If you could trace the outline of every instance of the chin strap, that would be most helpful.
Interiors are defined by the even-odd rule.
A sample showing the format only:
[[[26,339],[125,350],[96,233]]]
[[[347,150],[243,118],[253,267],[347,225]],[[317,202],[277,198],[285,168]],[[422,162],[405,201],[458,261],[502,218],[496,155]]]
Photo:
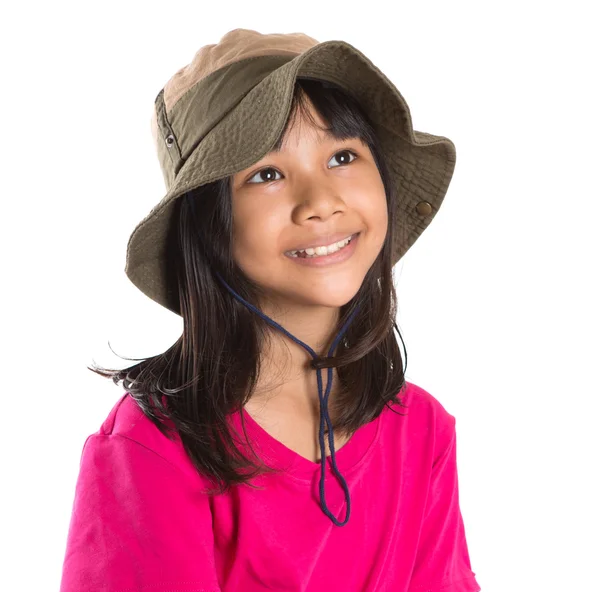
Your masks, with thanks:
[[[327,384],[324,395],[321,374],[321,369],[317,368],[317,380],[320,405],[320,422],[319,437],[321,456],[320,500],[322,510],[333,522],[337,526],[343,526],[349,521],[351,506],[350,494],[346,481],[338,470],[335,457],[334,436],[331,419],[328,410],[328,402],[333,380],[333,368],[329,367],[327,371],[328,375]],[[325,482],[326,460],[324,437],[325,423],[327,421],[329,447],[331,451],[331,461],[334,472],[338,478],[344,490],[346,501],[346,517],[342,523],[330,512],[327,506],[325,496]],[[319,356],[313,349],[290,333],[284,328],[237,294],[225,281],[220,274],[215,273],[221,282],[237,300],[302,347],[316,360]],[[336,336],[328,352],[328,357],[332,357],[334,352],[340,341],[359,309],[358,305]]]

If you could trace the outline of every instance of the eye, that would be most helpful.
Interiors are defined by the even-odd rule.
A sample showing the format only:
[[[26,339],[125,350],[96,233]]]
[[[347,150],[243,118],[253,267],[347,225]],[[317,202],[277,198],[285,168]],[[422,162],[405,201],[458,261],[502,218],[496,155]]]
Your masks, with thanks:
[[[334,159],[336,157],[341,154],[347,153],[352,155],[353,159],[348,162],[343,162],[340,164],[348,164],[354,160],[358,157],[356,153],[348,149],[344,149],[344,150],[339,151],[335,154],[334,155],[330,161]]]
[[[248,183],[259,184],[274,181],[278,179],[273,178],[273,173],[280,174],[274,167],[267,167],[258,171],[247,181]],[[348,160],[346,156],[345,161],[340,163],[342,165],[348,164],[354,161],[358,156],[354,151],[347,149],[336,152],[329,162],[333,160],[341,154],[347,153],[353,156],[352,160]],[[268,179],[265,179],[262,175],[268,171],[271,173]],[[260,181],[254,181],[252,180],[261,175]]]
[[[260,170],[251,177],[247,182],[250,183],[257,183],[259,184],[265,182],[269,182],[275,180],[277,180],[272,178],[273,175],[271,174],[269,179],[261,181],[252,181],[254,178],[267,172],[268,171],[272,171],[278,173],[278,171],[272,167],[267,167],[265,168]]]

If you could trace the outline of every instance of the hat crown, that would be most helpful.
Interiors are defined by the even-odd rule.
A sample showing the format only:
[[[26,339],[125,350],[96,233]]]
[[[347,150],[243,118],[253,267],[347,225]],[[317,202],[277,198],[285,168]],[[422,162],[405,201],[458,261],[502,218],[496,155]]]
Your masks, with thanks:
[[[254,30],[237,28],[227,33],[215,44],[208,44],[201,47],[195,54],[191,62],[177,71],[164,86],[164,99],[167,112],[169,112],[178,99],[194,84],[214,72],[235,62],[254,57],[270,55],[286,55],[297,56],[318,43],[316,39],[302,33],[278,34],[262,34]]]
[[[238,28],[228,32],[222,36],[218,43],[204,45],[195,54],[191,62],[181,68],[167,81],[162,90],[164,104],[167,116],[180,98],[200,81],[217,71],[239,61],[259,57],[273,55],[294,57],[319,43],[316,39],[300,32],[284,34],[280,33],[264,34],[250,29]],[[152,112],[151,129],[155,147],[158,146],[159,139],[156,106]]]

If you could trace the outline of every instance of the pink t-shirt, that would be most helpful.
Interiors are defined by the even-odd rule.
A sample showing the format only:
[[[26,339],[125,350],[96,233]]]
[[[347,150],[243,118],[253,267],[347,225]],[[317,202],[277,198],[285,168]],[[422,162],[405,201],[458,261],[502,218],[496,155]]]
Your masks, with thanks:
[[[357,431],[336,453],[337,465],[351,492],[351,513],[347,525],[337,527],[321,508],[319,494],[320,464],[304,458],[275,439],[244,411],[247,430],[256,450],[268,464],[286,469],[285,474],[261,475],[253,481],[263,489],[237,485],[228,494],[208,496],[201,489],[211,484],[197,473],[179,441],[170,441],[146,418],[128,392],[118,400],[97,433],[91,434],[84,444],[67,539],[60,592],[376,592],[477,592],[481,590],[471,569],[463,521],[459,506],[455,420],[430,393],[409,382],[401,400],[408,408],[392,405],[402,416],[385,407],[380,416]],[[345,495],[328,459],[325,491],[328,509],[342,522],[346,515]],[[239,415],[233,414],[230,418],[241,431]]]

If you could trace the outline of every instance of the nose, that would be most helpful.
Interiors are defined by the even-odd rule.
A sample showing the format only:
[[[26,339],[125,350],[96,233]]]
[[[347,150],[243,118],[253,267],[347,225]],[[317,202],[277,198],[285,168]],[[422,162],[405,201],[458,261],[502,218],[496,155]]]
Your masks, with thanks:
[[[338,190],[334,185],[320,178],[319,180],[314,179],[305,185],[302,189],[298,189],[298,195],[297,202],[294,208],[293,217],[295,223],[301,224],[307,220],[320,220],[325,221],[335,214],[340,214],[346,211],[346,205]]]

